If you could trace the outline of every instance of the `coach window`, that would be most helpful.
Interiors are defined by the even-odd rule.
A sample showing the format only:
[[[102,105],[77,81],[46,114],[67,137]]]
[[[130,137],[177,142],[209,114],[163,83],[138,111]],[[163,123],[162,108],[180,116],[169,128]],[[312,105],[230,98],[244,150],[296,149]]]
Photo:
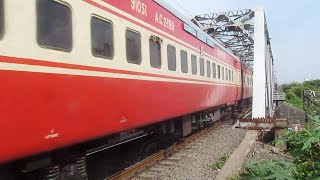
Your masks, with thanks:
[[[214,63],[212,63],[212,72],[213,78],[216,78],[216,64]]]
[[[234,81],[234,71],[233,70],[231,71],[232,75],[232,81]]]
[[[225,73],[226,77],[225,75],[227,81],[228,79],[228,70],[229,69],[225,68]]]
[[[226,77],[225,75],[227,81],[228,79],[229,81],[228,71],[227,67],[226,69],[225,67],[225,73]]]
[[[207,77],[211,77],[211,65],[209,60],[207,60]]]
[[[231,71],[230,68],[228,72],[230,73],[228,73],[229,75],[229,81],[233,80],[232,79],[231,75]]]
[[[217,66],[218,79],[220,79],[221,78],[220,65],[217,65]]]
[[[141,64],[141,35],[137,32],[127,29],[126,32],[126,55],[128,63]]]
[[[4,9],[3,0],[0,0],[0,40],[2,38],[4,31]]]
[[[222,80],[224,80],[224,67],[221,67],[222,71],[221,73],[222,75]]]
[[[183,73],[187,73],[188,71],[187,56],[187,52],[182,50],[180,51],[181,63],[181,70]]]
[[[160,43],[161,39],[160,38],[155,36],[151,36],[149,41],[150,55],[150,61],[151,67],[157,68],[161,68],[161,48]]]
[[[192,69],[192,74],[195,75],[197,74],[197,65],[196,56],[195,55],[191,55],[191,59]]]
[[[203,76],[204,76],[204,59],[202,58],[200,58],[200,75]]]
[[[37,40],[39,45],[48,48],[70,52],[72,48],[72,17],[70,8],[67,5],[50,0],[37,0]]]
[[[109,22],[96,17],[92,17],[91,20],[91,34],[92,54],[95,56],[110,59],[112,59],[114,55],[113,33],[113,25]]]
[[[172,71],[176,71],[176,50],[174,46],[168,45],[167,47],[167,51],[168,65],[168,69]]]

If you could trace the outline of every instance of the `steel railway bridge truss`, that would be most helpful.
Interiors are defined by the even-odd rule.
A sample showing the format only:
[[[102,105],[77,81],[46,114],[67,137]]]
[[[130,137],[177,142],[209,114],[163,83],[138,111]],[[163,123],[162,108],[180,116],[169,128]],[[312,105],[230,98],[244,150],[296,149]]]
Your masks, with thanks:
[[[259,118],[272,117],[274,108],[273,96],[276,78],[274,71],[273,57],[268,29],[264,9],[246,9],[244,10],[239,10],[197,15],[191,20],[206,33],[221,43],[238,57],[242,61],[252,67],[254,71],[253,76],[253,99],[252,118]]]

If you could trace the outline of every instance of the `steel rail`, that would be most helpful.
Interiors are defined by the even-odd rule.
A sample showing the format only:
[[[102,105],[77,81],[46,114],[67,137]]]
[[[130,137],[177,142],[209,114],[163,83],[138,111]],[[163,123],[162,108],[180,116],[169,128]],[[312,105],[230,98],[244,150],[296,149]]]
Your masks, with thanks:
[[[210,126],[205,128],[186,138],[181,140],[181,142],[176,143],[164,150],[162,150],[154,154],[135,164],[105,179],[108,180],[126,180],[132,178],[136,175],[144,171],[159,162],[165,159],[178,151],[182,149],[189,144],[193,142],[197,139],[208,133],[214,129],[220,126],[222,123],[221,121],[217,121]],[[240,118],[246,115],[247,114],[242,114]]]

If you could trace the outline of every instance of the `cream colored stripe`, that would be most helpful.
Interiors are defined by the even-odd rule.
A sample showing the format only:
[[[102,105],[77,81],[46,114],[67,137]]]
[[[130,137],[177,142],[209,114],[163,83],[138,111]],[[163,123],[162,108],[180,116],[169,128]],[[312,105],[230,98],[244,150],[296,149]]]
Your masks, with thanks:
[[[0,63],[0,70],[10,70],[15,71],[34,72],[43,73],[58,74],[77,75],[81,76],[100,77],[114,78],[123,79],[131,79],[142,80],[151,81],[172,82],[182,83],[195,84],[217,85],[230,86],[234,86],[236,85],[228,84],[214,83],[198,82],[190,80],[182,80],[167,78],[155,77],[139,75],[135,75],[123,74],[104,72],[85,70],[69,69],[65,68],[49,67],[43,66],[27,65],[23,64],[5,63]]]

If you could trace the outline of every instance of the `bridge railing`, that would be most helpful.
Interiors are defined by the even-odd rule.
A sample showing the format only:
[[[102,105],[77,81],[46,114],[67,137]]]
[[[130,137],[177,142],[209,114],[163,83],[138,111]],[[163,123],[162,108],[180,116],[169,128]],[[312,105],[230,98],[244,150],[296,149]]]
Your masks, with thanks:
[[[273,100],[276,101],[284,101],[285,99],[285,93],[283,92],[275,92],[273,96]]]

